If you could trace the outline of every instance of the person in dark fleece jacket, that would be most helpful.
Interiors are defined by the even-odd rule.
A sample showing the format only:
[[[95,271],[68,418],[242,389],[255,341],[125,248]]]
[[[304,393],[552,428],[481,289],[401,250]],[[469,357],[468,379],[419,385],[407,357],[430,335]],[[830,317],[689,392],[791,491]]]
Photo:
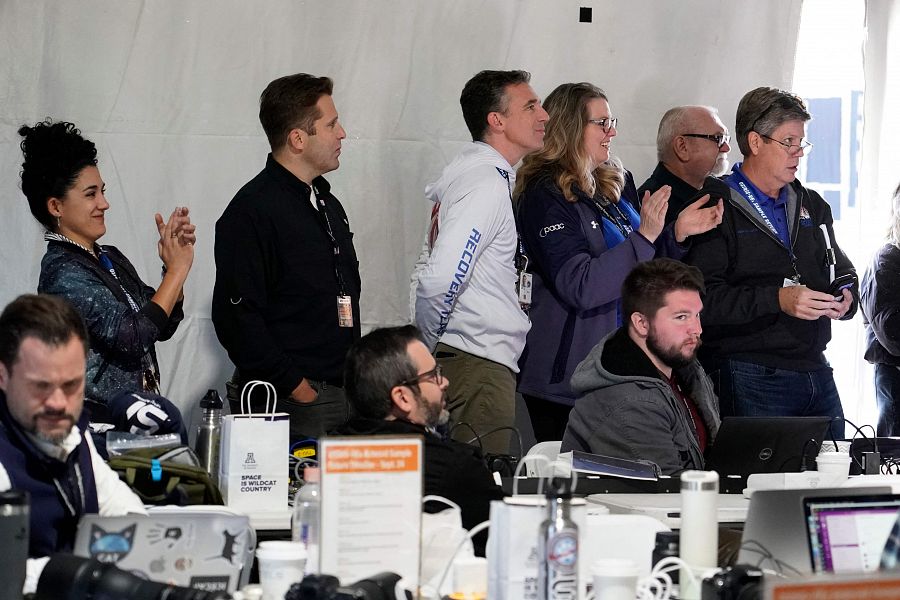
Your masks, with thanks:
[[[836,242],[830,207],[821,196],[795,180],[800,159],[811,147],[805,137],[805,123],[811,118],[802,99],[782,90],[763,87],[747,92],[738,105],[736,120],[736,139],[744,158],[716,187],[708,186],[703,191],[725,199],[722,225],[695,238],[684,260],[702,270],[706,286],[703,347],[699,358],[716,385],[722,415],[728,416],[844,416],[831,368],[823,353],[831,337],[831,320],[852,318],[858,306],[858,288],[855,268]]]

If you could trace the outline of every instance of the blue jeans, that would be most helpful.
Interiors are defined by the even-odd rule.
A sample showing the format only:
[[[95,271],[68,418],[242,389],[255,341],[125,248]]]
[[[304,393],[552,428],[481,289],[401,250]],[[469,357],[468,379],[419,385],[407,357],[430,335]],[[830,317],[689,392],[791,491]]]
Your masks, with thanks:
[[[876,400],[879,411],[877,426],[877,435],[881,437],[900,435],[900,367],[876,362],[874,378],[876,393]]]
[[[826,416],[843,418],[842,406],[830,367],[814,371],[798,371],[768,367],[753,363],[724,358],[718,364],[718,369],[711,374],[716,387],[722,416]],[[832,427],[835,437],[842,439],[843,423]]]

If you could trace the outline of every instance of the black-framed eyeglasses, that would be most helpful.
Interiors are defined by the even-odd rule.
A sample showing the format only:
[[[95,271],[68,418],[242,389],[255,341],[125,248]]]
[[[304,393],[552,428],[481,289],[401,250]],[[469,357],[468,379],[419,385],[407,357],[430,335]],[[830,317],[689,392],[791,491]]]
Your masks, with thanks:
[[[598,126],[602,128],[604,132],[609,132],[612,128],[617,127],[618,118],[603,118],[599,119],[588,119],[587,122]]]
[[[426,372],[418,374],[416,377],[399,382],[398,385],[403,386],[412,386],[417,385],[424,379],[430,379],[435,385],[440,385],[443,377],[442,372],[442,368],[440,364],[436,364],[434,368]]]
[[[729,144],[731,137],[729,133],[711,134],[687,133],[681,135],[684,137],[691,137],[705,139],[714,141],[720,150],[724,145]]]
[[[801,154],[801,152],[807,154],[811,152],[813,144],[801,137],[798,143],[794,144],[789,141],[780,141],[766,135],[756,132],[762,137],[766,139],[779,144],[784,147],[790,156],[796,156]],[[785,138],[788,140],[792,140],[794,138]]]

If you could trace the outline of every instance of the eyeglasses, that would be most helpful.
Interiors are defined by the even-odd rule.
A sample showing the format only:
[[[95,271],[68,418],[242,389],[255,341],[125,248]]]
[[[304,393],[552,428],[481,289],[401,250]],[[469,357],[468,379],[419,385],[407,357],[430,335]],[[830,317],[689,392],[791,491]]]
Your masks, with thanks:
[[[724,145],[729,144],[731,138],[729,133],[711,134],[686,133],[681,135],[684,137],[691,137],[705,139],[714,141],[720,150]]]
[[[602,128],[604,132],[609,132],[613,128],[617,127],[618,118],[601,118],[599,119],[588,119],[587,122],[598,126]]]
[[[794,138],[786,138],[787,141],[780,141],[766,135],[756,132],[762,137],[766,139],[779,144],[785,148],[789,156],[797,156],[803,153],[808,154],[812,151],[813,144],[802,138],[799,141],[796,145],[789,142]]]
[[[416,386],[421,380],[426,379],[431,380],[436,385],[440,385],[443,380],[442,369],[441,365],[437,364],[434,368],[426,372],[417,375],[416,377],[399,382],[398,385],[403,386]]]

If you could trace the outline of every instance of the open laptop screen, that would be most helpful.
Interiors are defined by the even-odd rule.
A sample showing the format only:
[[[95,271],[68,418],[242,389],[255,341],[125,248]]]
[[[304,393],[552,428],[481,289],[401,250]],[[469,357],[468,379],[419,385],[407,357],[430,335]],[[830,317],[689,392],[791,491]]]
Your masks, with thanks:
[[[878,495],[874,496],[836,497],[821,498],[809,497],[803,500],[813,572],[856,573],[874,571],[878,569],[885,544],[900,511],[900,495]]]

